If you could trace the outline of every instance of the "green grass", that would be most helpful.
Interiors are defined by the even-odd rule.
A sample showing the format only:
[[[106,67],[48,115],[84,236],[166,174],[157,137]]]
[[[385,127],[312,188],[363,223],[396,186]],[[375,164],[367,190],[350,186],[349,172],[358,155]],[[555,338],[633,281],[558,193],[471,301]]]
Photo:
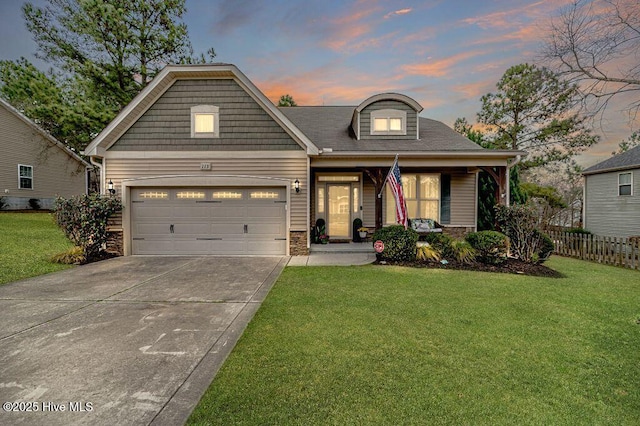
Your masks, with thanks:
[[[268,297],[189,419],[189,424],[436,424],[637,425],[640,417],[640,272],[555,257],[546,264],[565,274],[567,278],[555,279],[501,274],[375,266],[286,268]]]
[[[0,284],[40,275],[69,268],[70,266],[51,263],[49,259],[52,255],[67,250],[73,246],[55,224],[51,215],[46,213],[8,213],[2,212],[0,216]]]

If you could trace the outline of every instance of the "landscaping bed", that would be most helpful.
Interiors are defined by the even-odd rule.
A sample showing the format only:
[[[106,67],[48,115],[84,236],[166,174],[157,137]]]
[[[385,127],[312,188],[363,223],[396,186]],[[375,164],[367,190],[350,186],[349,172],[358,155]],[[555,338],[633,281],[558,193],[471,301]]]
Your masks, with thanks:
[[[376,264],[383,265],[393,265],[414,267],[421,268],[428,268],[454,270],[461,270],[485,272],[507,273],[532,276],[554,278],[563,278],[563,274],[548,267],[542,264],[525,262],[518,259],[510,258],[499,264],[489,264],[477,262],[469,263],[458,262],[453,260],[446,263],[421,261],[376,261]]]

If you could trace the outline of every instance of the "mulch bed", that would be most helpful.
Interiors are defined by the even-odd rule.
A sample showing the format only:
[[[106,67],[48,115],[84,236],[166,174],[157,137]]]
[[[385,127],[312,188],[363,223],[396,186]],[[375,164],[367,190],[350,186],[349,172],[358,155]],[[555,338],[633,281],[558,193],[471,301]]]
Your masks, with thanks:
[[[497,265],[493,265],[481,263],[474,263],[468,264],[451,261],[446,264],[438,262],[430,262],[422,261],[406,262],[384,261],[378,260],[374,263],[382,265],[394,265],[421,268],[447,269],[452,270],[463,270],[487,272],[506,273],[541,277],[556,278],[564,278],[564,275],[542,264],[533,264],[510,258],[501,264]]]

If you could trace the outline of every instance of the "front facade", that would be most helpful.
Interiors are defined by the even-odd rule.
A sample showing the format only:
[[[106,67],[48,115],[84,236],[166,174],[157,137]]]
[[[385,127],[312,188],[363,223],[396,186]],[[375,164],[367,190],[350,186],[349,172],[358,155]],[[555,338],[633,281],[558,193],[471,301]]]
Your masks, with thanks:
[[[610,158],[589,168],[584,171],[584,227],[595,235],[611,237],[627,237],[640,235],[640,145],[628,151]]]
[[[86,193],[88,185],[87,169],[91,166],[5,101],[0,98],[0,195],[3,199],[4,209],[12,210],[33,208],[28,200],[37,200],[37,204],[42,208],[51,208],[56,196],[69,197]]]
[[[403,178],[410,217],[434,218],[450,232],[468,232],[476,228],[477,177],[480,170],[487,170],[495,176],[505,197],[509,162],[522,152],[485,150],[438,122],[419,117],[422,107],[411,98],[398,94],[378,94],[353,107],[302,107],[276,108],[233,64],[166,67],[84,151],[99,168],[104,192],[110,182],[125,205],[122,216],[113,224],[112,231],[121,242],[123,254],[184,254],[265,255],[306,254],[311,244],[311,229],[321,218],[332,241],[348,241],[354,237],[353,222],[357,217],[370,229],[394,222],[395,213],[383,181],[397,153]]]

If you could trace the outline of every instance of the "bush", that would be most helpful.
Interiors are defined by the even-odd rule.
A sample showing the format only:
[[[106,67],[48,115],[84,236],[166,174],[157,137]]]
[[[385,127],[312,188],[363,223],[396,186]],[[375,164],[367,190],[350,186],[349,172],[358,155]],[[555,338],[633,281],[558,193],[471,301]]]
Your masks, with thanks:
[[[436,262],[441,260],[441,256],[439,252],[432,246],[428,243],[424,243],[418,242],[417,251],[416,256],[418,260],[429,261],[436,261]]]
[[[437,250],[440,254],[442,258],[446,258],[451,259],[455,257],[455,254],[453,248],[454,239],[448,235],[441,233],[429,233],[423,236],[423,240],[428,243]]]
[[[475,261],[477,253],[475,249],[465,240],[454,240],[451,246],[453,254],[453,258],[457,261],[461,263],[471,263]]]
[[[537,262],[542,263],[546,261],[554,253],[555,247],[553,240],[547,235],[543,233],[536,229],[536,234],[540,241],[539,244],[539,248],[537,252]]]
[[[3,210],[6,206],[8,204],[5,198],[6,197],[0,197],[0,210]]]
[[[97,258],[107,241],[107,226],[109,217],[121,211],[122,205],[119,199],[114,197],[103,197],[99,194],[75,196],[69,199],[57,198],[54,207],[53,215],[57,224],[74,244],[83,249],[87,261]]]
[[[401,225],[393,225],[382,228],[376,231],[373,236],[374,241],[380,240],[383,241],[385,248],[379,257],[384,260],[403,261],[415,261],[417,248],[416,244],[418,240],[418,233],[414,230],[410,228],[406,229]]]
[[[35,198],[32,198],[28,200],[28,203],[31,209],[36,210],[40,210],[40,202],[39,200]]]
[[[504,262],[507,258],[509,246],[509,241],[506,235],[496,231],[481,231],[467,234],[465,238],[468,243],[477,251],[477,260],[483,263],[494,264],[498,264]]]
[[[583,228],[571,228],[566,231],[566,232],[572,234],[583,234],[590,235],[591,233],[591,232]]]
[[[64,252],[55,255],[51,257],[50,261],[54,263],[65,264],[82,264],[85,260],[84,252],[82,248],[76,246]]]

